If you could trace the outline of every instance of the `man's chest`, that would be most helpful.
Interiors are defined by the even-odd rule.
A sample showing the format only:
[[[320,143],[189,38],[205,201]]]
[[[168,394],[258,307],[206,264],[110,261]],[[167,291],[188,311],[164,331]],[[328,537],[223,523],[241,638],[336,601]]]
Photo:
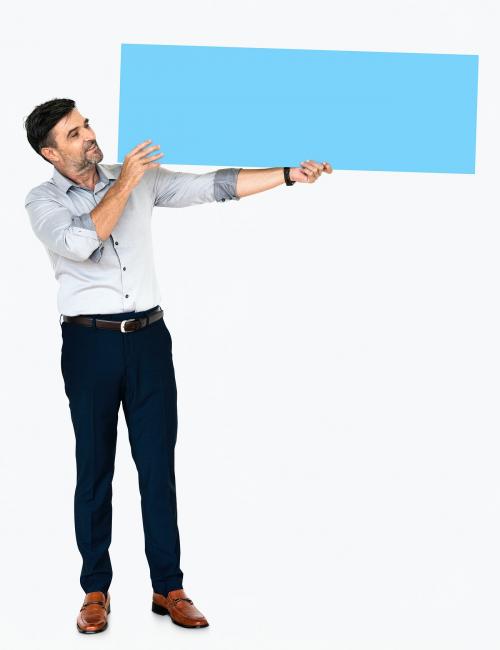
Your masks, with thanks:
[[[150,232],[152,213],[154,205],[150,192],[145,188],[139,188],[130,194],[126,205],[110,236],[110,240],[122,241],[122,245],[134,241],[139,242]],[[110,187],[110,184],[101,190],[93,191],[73,186],[63,198],[64,206],[75,216],[90,213],[105,197]]]

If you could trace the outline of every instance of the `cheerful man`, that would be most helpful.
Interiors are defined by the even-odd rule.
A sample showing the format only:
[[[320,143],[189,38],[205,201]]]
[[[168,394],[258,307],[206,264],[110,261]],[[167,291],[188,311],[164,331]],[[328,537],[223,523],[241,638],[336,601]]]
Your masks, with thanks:
[[[77,618],[77,629],[84,634],[106,630],[110,604],[111,563],[109,553],[112,524],[112,490],[119,406],[123,406],[133,458],[138,472],[146,555],[153,589],[152,610],[159,614],[169,614],[174,623],[191,628],[207,627],[208,622],[183,589],[177,516],[174,455],[177,432],[177,393],[172,356],[172,339],[163,318],[153,259],[151,220],[153,207],[183,207],[206,202],[236,200],[280,185],[298,182],[313,183],[323,172],[333,173],[329,162],[304,161],[298,168],[241,169],[226,168],[203,174],[170,171],[160,166],[158,147],[148,140],[137,145],[125,156],[123,164],[100,164],[104,157],[88,119],[81,116],[72,99],[53,99],[37,106],[25,120],[28,141],[35,151],[54,166],[52,178],[29,191],[25,203],[32,229],[47,249],[59,287],[57,300],[62,334],[61,367],[74,430],[77,477],[74,498],[74,519],[77,544],[83,560],[80,578],[85,597]]]

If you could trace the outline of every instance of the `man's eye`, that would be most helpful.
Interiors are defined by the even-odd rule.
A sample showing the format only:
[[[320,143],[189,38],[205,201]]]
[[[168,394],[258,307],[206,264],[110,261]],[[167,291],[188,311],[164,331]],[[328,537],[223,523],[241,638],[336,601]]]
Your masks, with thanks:
[[[73,133],[72,136],[72,137],[76,137],[77,135],[77,133]]]

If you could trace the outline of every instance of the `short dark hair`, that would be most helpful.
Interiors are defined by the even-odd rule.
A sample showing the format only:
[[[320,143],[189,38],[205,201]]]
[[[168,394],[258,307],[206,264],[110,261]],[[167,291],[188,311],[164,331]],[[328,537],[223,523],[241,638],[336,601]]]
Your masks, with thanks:
[[[36,106],[24,121],[24,126],[27,132],[27,138],[30,144],[36,152],[46,160],[51,163],[40,151],[42,147],[55,147],[56,144],[51,131],[57,122],[69,113],[75,108],[75,100],[65,98],[61,99],[55,98]]]

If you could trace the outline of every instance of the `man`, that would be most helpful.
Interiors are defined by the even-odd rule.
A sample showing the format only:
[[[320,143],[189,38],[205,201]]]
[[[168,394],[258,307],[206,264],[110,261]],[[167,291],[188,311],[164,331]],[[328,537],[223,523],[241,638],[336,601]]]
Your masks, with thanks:
[[[161,167],[159,147],[148,140],[137,145],[125,156],[123,164],[100,164],[104,157],[88,119],[81,115],[72,99],[53,99],[37,106],[25,120],[28,141],[36,152],[54,166],[52,178],[32,189],[26,197],[25,204],[33,231],[45,246],[59,284],[58,303],[62,336],[61,367],[75,435],[77,477],[74,498],[75,535],[83,563],[79,580],[86,596],[77,618],[77,630],[85,634],[106,630],[110,604],[111,563],[108,549],[111,541],[112,491],[119,407],[121,402],[126,420],[132,455],[138,471],[145,547],[153,590],[152,611],[169,615],[174,623],[191,628],[207,627],[208,622],[183,589],[175,487],[174,450],[177,434],[177,394],[172,355],[172,340],[163,318],[152,253],[151,219],[153,207],[183,207],[206,202],[234,200],[287,183],[315,181],[324,170],[332,174],[331,164],[305,161],[297,168],[244,169],[228,168],[202,174],[169,171]]]

